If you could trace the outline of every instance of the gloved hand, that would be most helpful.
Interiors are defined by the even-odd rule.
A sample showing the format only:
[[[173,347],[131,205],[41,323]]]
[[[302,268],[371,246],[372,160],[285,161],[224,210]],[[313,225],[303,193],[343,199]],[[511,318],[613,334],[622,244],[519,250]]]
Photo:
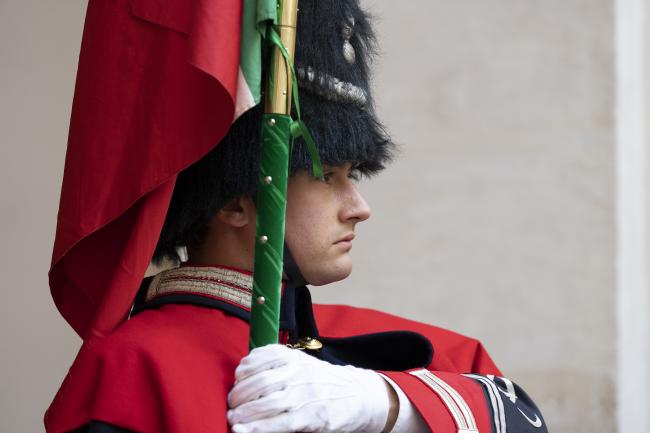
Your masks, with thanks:
[[[374,371],[348,366],[337,366],[317,359],[298,350],[281,345],[268,345],[254,350],[241,361],[235,372],[235,384],[228,396],[229,409],[227,417],[234,433],[344,432],[380,433],[386,424],[389,408],[389,396],[385,380]]]

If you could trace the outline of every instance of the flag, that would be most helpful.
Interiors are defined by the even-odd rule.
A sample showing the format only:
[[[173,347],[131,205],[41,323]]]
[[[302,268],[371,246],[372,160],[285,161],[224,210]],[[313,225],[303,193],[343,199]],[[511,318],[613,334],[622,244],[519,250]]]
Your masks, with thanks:
[[[232,121],[260,100],[261,88],[262,35],[266,24],[275,20],[275,2],[263,0],[89,0],[81,46],[55,240],[49,277],[50,289],[57,308],[79,335],[88,343],[109,333],[127,318],[136,292],[152,257],[171,197],[177,174],[211,150],[226,133]]]
[[[266,26],[277,23],[277,6],[275,0],[243,0],[240,60],[240,74],[235,111],[235,118],[261,101],[262,87],[262,40],[266,33]]]

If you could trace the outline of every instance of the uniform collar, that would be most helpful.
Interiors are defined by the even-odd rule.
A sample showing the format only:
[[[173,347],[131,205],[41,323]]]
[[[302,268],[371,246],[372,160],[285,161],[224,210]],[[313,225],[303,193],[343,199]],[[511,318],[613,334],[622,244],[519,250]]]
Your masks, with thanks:
[[[251,272],[230,267],[222,266],[182,266],[158,273],[149,284],[145,294],[144,302],[150,302],[172,294],[192,294],[222,301],[241,309],[250,312],[251,308],[253,279]]]
[[[358,335],[341,338],[328,338],[319,334],[314,317],[310,293],[306,286],[295,287],[283,283],[280,316],[280,342],[300,346],[301,341],[317,338],[322,345],[321,349],[307,352],[332,364],[349,365],[379,370],[390,370],[403,371],[408,369],[425,367],[430,364],[433,354],[431,343],[422,335],[409,331],[393,331]],[[184,266],[165,271],[143,281],[132,311],[132,316],[145,310],[158,308],[166,304],[192,304],[220,310],[249,322],[252,297],[252,274],[248,271],[222,266]]]
[[[144,310],[157,308],[166,304],[192,304],[219,309],[250,323],[253,279],[252,272],[222,265],[210,265],[208,266],[183,266],[164,271],[143,281],[132,311],[132,316]],[[280,330],[287,333],[289,340],[307,336],[317,336],[318,332],[313,315],[311,296],[306,286],[293,287],[282,282],[282,293],[280,313]]]

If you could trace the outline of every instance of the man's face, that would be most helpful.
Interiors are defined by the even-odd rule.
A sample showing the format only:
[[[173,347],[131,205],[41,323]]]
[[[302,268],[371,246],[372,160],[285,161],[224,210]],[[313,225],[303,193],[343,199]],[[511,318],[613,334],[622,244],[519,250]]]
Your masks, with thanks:
[[[301,171],[290,178],[288,183],[285,239],[297,264],[306,280],[312,285],[322,285],[345,279],[352,271],[352,262],[349,253],[352,247],[352,241],[356,224],[370,218],[370,208],[357,189],[350,162],[341,166],[333,167],[324,166],[324,180],[315,179],[310,172]]]

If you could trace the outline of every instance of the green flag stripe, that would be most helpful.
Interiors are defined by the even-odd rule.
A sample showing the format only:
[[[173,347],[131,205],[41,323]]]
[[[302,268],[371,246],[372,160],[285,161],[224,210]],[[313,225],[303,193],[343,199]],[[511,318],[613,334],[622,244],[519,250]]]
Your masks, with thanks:
[[[262,79],[261,75],[262,65],[262,39],[266,32],[266,26],[271,23],[275,23],[277,16],[277,5],[275,0],[243,0],[240,58],[240,67],[254,104],[259,103],[261,99],[262,87]]]

